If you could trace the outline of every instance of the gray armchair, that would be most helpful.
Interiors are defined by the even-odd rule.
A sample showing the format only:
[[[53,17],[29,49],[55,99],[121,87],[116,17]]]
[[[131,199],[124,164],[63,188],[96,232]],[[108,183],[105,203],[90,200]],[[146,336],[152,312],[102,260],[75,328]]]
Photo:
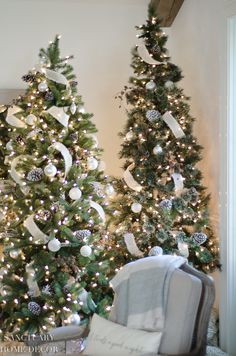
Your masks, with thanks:
[[[183,265],[181,268],[176,270],[173,274],[170,281],[165,324],[165,331],[163,335],[159,351],[159,354],[163,356],[204,356],[206,353],[207,330],[211,311],[214,301],[215,295],[215,290],[213,280],[208,276],[200,272],[188,265]],[[54,343],[60,341],[66,342],[84,337],[88,334],[88,330],[82,327],[74,326],[67,326],[51,330],[50,333]],[[40,337],[31,342],[31,346],[42,345],[43,343]],[[40,353],[35,352],[31,356],[40,356]],[[114,299],[114,304],[117,302]]]

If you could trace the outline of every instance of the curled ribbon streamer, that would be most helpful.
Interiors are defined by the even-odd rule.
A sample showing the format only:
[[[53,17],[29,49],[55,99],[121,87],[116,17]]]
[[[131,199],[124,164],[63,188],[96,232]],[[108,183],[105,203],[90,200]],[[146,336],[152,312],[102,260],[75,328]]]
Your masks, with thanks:
[[[176,138],[181,138],[185,136],[185,134],[179,124],[176,120],[172,115],[171,113],[167,111],[162,117],[162,118],[169,127]]]
[[[32,294],[30,294],[34,297],[37,297],[41,295],[40,290],[38,284],[35,280],[35,271],[32,266],[33,264],[33,262],[32,262],[28,264],[27,264],[25,268],[27,275],[27,280],[26,280],[29,290]]]
[[[14,105],[13,107],[9,107],[6,119],[6,122],[10,125],[14,127],[21,128],[25,128],[28,126],[14,115],[23,110],[20,108]]]
[[[52,116],[60,123],[65,127],[69,126],[68,125],[69,118],[70,116],[64,111],[68,109],[68,107],[59,107],[53,106],[46,110],[46,113],[48,113]]]
[[[46,78],[57,83],[65,85],[68,90],[69,88],[69,96],[71,93],[70,85],[66,77],[62,74],[58,72],[54,71],[50,69],[48,69],[39,64],[38,63],[35,67],[36,70],[44,74],[45,74]]]
[[[105,222],[106,219],[104,210],[103,210],[102,206],[97,203],[93,201],[90,201],[90,206],[95,209],[98,213],[103,222]]]
[[[124,236],[124,240],[128,251],[133,255],[137,257],[141,257],[143,256],[143,252],[139,249],[135,241],[135,238],[133,234],[131,233],[125,233]]]
[[[21,179],[21,175],[16,171],[16,167],[19,162],[24,159],[29,157],[26,155],[21,155],[13,159],[13,161],[11,163],[10,172],[9,172],[12,178],[16,183],[20,185],[21,189],[24,194],[27,194],[29,190],[29,188],[24,186],[25,185],[23,180]]]
[[[151,65],[159,65],[164,63],[162,62],[160,62],[154,59],[149,53],[145,45],[142,44],[142,45],[137,46],[137,50],[139,55],[143,61]]]
[[[176,195],[180,195],[182,192],[184,188],[184,180],[181,174],[177,173],[174,173],[170,176],[173,178],[174,182]]]
[[[28,216],[26,220],[24,222],[24,226],[29,232],[32,236],[33,237],[33,241],[38,244],[44,244],[48,242],[49,240],[49,236],[48,236],[41,231],[35,223],[34,220],[34,214],[33,214],[29,216]]]
[[[135,166],[134,163],[127,167],[128,168],[127,168],[123,175],[125,181],[129,188],[138,192],[140,192],[142,190],[142,186],[134,179],[130,172],[134,167]]]
[[[62,154],[65,164],[65,177],[66,177],[71,168],[72,164],[72,157],[69,151],[65,145],[59,142],[55,142],[54,144],[49,147],[51,147],[57,150]]]

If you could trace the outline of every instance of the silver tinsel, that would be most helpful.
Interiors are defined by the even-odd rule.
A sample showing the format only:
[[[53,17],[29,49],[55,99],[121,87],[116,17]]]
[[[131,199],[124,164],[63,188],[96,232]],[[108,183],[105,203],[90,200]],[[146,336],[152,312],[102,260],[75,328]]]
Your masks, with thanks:
[[[91,231],[87,229],[83,229],[85,230],[79,230],[74,233],[74,234],[76,238],[84,240],[84,239],[88,239],[91,235]]]
[[[198,244],[200,245],[206,242],[208,237],[207,236],[206,234],[199,232],[201,233],[195,233],[192,235],[192,239]]]
[[[27,180],[35,182],[40,181],[43,177],[43,170],[40,168],[36,168],[32,170],[27,174]]]
[[[41,308],[39,304],[35,302],[29,302],[28,305],[28,310],[33,314],[39,316],[41,312]]]
[[[161,201],[159,205],[160,207],[164,209],[171,210],[172,208],[172,200],[166,199],[165,199]]]
[[[157,121],[158,119],[161,115],[159,111],[155,110],[148,110],[146,113],[146,118],[151,122]]]

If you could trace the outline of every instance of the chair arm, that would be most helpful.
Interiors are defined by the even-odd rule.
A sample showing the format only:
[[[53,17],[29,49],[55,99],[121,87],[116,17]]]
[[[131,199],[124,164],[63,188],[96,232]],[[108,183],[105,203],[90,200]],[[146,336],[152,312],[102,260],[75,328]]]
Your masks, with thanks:
[[[37,335],[33,338],[30,338],[24,341],[27,346],[37,346],[45,343],[49,343],[63,341],[71,340],[85,337],[88,333],[88,329],[86,324],[85,326],[64,326],[53,329],[50,330],[47,334]]]

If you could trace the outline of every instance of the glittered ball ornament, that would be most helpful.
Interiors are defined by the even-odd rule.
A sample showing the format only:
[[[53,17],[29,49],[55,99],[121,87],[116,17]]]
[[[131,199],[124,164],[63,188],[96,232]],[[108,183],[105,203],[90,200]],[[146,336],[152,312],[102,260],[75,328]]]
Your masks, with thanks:
[[[98,162],[96,158],[92,157],[91,157],[89,158],[88,158],[87,162],[87,166],[89,170],[93,170],[97,169],[98,165]]]
[[[84,246],[82,246],[80,250],[80,254],[84,257],[88,257],[92,254],[92,250],[90,246],[86,245]]]
[[[166,199],[165,199],[161,201],[159,205],[162,209],[165,209],[170,211],[172,208],[172,200]]]
[[[81,198],[82,194],[81,190],[77,187],[73,187],[75,188],[70,189],[69,193],[69,197],[73,200],[79,200]]]
[[[80,316],[77,314],[73,314],[69,316],[67,320],[67,325],[78,325],[76,326],[80,325],[80,320],[81,322]]]
[[[193,241],[194,241],[199,245],[200,245],[204,244],[207,240],[207,238],[208,238],[206,234],[199,232],[201,233],[194,233],[192,236]]]
[[[146,113],[146,117],[150,122],[154,122],[158,120],[159,119],[161,115],[159,111],[157,110],[148,110]]]
[[[154,246],[154,247],[150,249],[149,254],[149,256],[158,256],[163,255],[163,249],[159,246]]]
[[[54,177],[57,173],[57,169],[55,165],[54,167],[54,165],[50,163],[51,164],[49,164],[44,168],[44,172],[46,176],[50,177]]]
[[[11,250],[9,253],[10,257],[14,259],[18,258],[18,257],[22,251],[19,249],[15,249],[17,250]]]
[[[61,246],[61,244],[59,240],[55,238],[53,240],[49,241],[48,245],[48,249],[52,252],[56,252],[60,250]]]
[[[162,153],[162,147],[160,145],[156,145],[153,149],[153,153],[156,155],[158,155]]]
[[[43,170],[40,168],[36,168],[32,170],[27,174],[27,180],[29,181],[36,182],[42,180],[43,176]]]
[[[44,81],[40,83],[39,82],[38,89],[40,92],[44,92],[47,91],[48,87],[47,83]]]
[[[172,81],[168,81],[164,84],[165,88],[170,89],[172,89],[174,87],[174,83]]]
[[[33,114],[31,114],[27,116],[26,119],[26,123],[30,126],[36,125],[35,124],[37,120],[37,117]]]
[[[28,310],[33,314],[39,316],[41,312],[41,308],[39,304],[35,302],[29,302],[28,305]]]
[[[156,89],[156,85],[154,81],[152,80],[150,80],[150,81],[146,83],[146,86],[145,84],[146,89],[152,91]]]
[[[142,205],[139,203],[133,203],[131,206],[131,210],[135,213],[140,213],[142,209]]]

